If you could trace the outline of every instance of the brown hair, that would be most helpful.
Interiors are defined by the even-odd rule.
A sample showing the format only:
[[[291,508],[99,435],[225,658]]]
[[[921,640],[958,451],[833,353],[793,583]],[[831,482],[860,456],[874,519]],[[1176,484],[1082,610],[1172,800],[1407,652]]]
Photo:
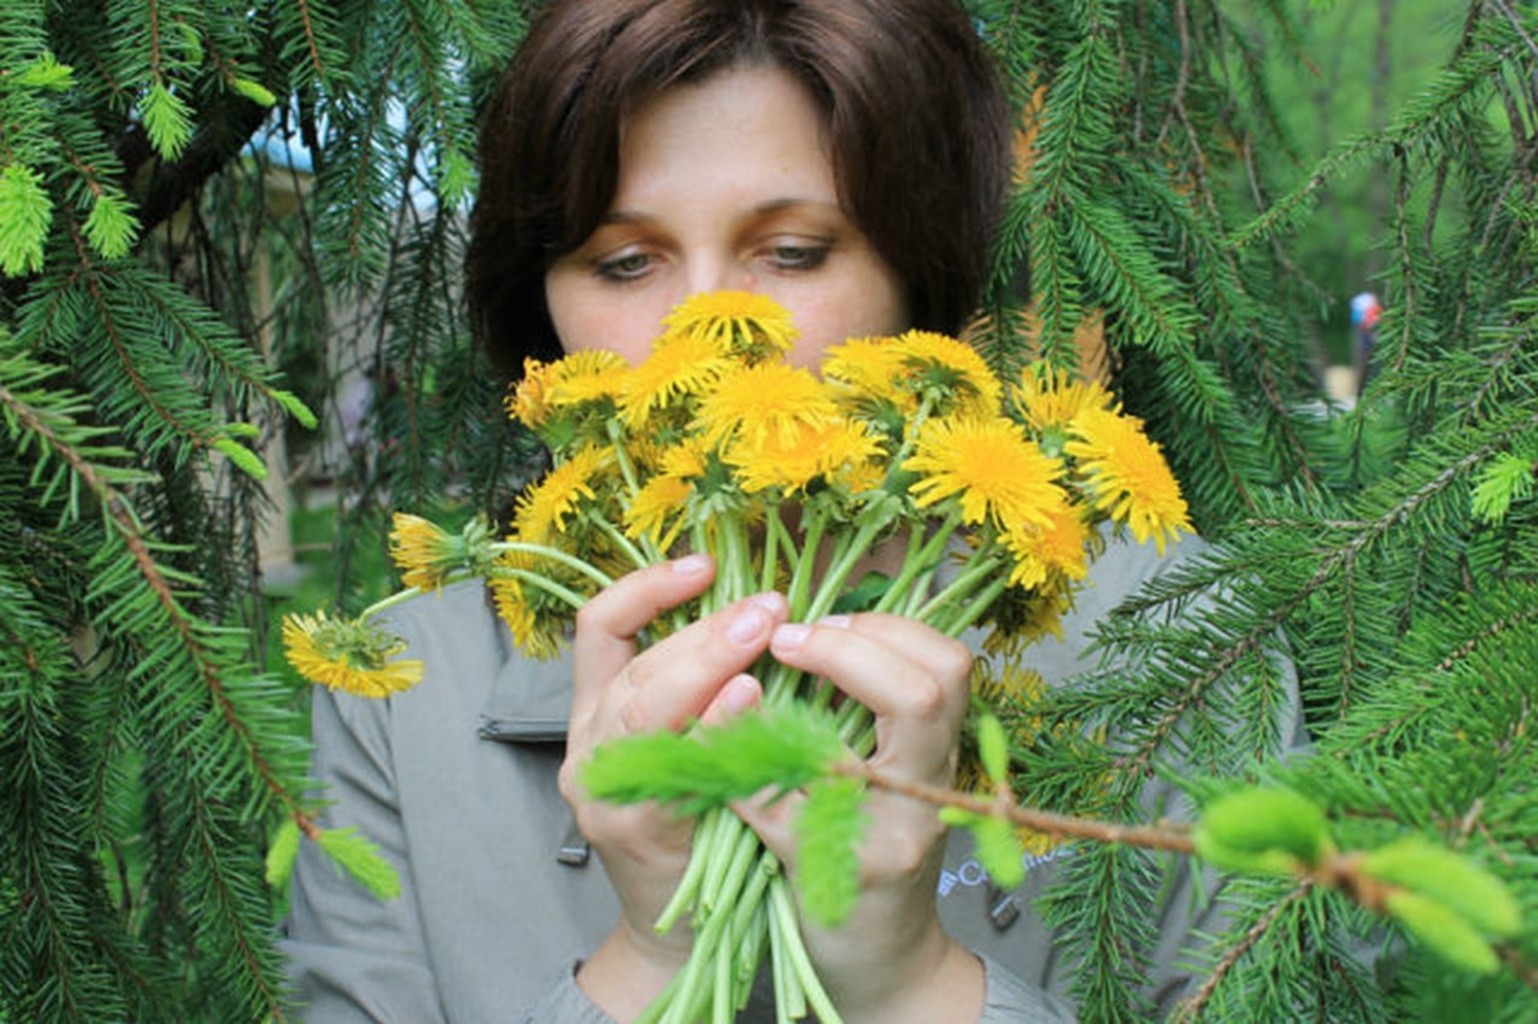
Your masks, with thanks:
[[[1009,111],[984,45],[958,0],[556,0],[539,12],[497,90],[482,123],[479,187],[466,259],[467,295],[473,326],[498,368],[516,377],[526,356],[549,360],[562,354],[544,299],[544,274],[554,259],[579,247],[607,213],[617,186],[620,124],[629,109],[673,85],[698,80],[736,63],[770,63],[791,73],[809,89],[825,113],[837,186],[846,211],[903,281],[913,327],[958,332],[977,301],[1009,172]]]

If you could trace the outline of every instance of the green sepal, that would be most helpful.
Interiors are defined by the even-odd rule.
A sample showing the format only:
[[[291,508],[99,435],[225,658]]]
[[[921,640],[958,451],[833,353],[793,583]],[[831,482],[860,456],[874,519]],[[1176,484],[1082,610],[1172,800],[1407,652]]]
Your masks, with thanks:
[[[1502,938],[1513,937],[1521,927],[1521,914],[1516,902],[1502,881],[1460,854],[1416,837],[1406,837],[1379,849],[1364,854],[1359,867],[1364,874],[1441,903],[1483,932]]]
[[[1407,891],[1395,891],[1385,897],[1385,906],[1391,916],[1398,921],[1425,946],[1448,962],[1475,973],[1492,974],[1499,968],[1499,961],[1492,947],[1468,921],[1448,906],[1429,897]]]
[[[322,830],[317,841],[320,847],[340,869],[362,885],[379,900],[397,899],[401,892],[401,882],[398,874],[379,852],[377,846],[365,836],[359,834],[354,827]]]
[[[272,837],[265,861],[265,880],[271,888],[280,888],[286,884],[291,874],[299,850],[302,834],[296,820],[291,816],[285,818]]]

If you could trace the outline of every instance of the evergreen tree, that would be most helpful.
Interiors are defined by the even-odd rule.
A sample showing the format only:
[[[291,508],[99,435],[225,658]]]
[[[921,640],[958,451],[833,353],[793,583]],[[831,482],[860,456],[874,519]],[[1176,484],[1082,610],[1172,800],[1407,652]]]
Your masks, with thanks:
[[[1030,712],[1111,742],[1016,740],[1015,778],[1025,801],[1136,822],[1142,781],[1174,764],[1204,802],[1239,781],[1287,784],[1320,803],[1342,848],[1374,848],[1409,833],[1456,850],[1510,884],[1527,915],[1488,976],[1446,968],[1439,952],[1325,884],[1247,874],[1230,886],[1231,926],[1192,956],[1202,985],[1185,1012],[1217,1020],[1529,1020],[1538,1012],[1538,802],[1533,801],[1538,434],[1535,249],[1538,244],[1538,14],[1502,0],[1471,0],[1445,64],[1388,122],[1323,155],[1300,152],[1271,101],[1266,63],[1298,51],[1301,5],[1139,0],[971,0],[1022,111],[1022,166],[976,338],[1001,366],[1036,352],[1072,366],[1085,333],[1105,338],[1112,387],[1169,452],[1211,549],[1101,626],[1107,663]],[[259,541],[273,486],[263,475],[317,446],[305,426],[340,418],[336,351],[349,352],[377,385],[360,452],[338,477],[343,539],[366,536],[386,509],[495,508],[532,457],[505,421],[494,377],[471,345],[456,290],[479,102],[524,28],[529,0],[398,0],[392,3],[7,0],[0,10],[0,936],[0,1021],[285,1019],[275,937],[283,896],[263,876],[302,832],[358,863],[351,837],[319,835],[308,815],[302,693],[262,659]],[[1365,164],[1388,184],[1391,215],[1376,239],[1386,271],[1372,382],[1352,411],[1322,405],[1311,360],[1322,290],[1290,251],[1338,175]],[[1159,856],[1128,846],[1088,844],[1044,914],[1062,928],[1085,1020],[1148,1020],[1123,939],[1151,932]],[[1302,696],[1308,753],[1281,760],[1283,711],[1294,682]],[[361,583],[344,557],[336,597],[355,603]],[[301,142],[309,164],[274,157],[270,140]],[[1374,973],[1357,954],[1364,945],[1385,952]]]

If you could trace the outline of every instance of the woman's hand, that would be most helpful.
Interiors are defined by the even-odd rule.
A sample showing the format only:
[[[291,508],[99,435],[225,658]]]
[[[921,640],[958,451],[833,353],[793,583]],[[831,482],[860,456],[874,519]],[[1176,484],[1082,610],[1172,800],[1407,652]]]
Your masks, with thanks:
[[[621,1021],[635,1016],[663,988],[687,958],[691,939],[686,921],[660,937],[652,927],[679,882],[687,864],[694,822],[653,804],[622,806],[588,799],[577,780],[577,771],[597,746],[620,736],[662,729],[681,729],[692,720],[719,721],[759,702],[760,684],[744,672],[767,648],[776,627],[785,621],[788,607],[782,595],[770,593],[747,598],[690,625],[637,654],[636,635],[669,610],[703,593],[714,578],[715,565],[708,556],[694,555],[633,572],[592,598],[577,615],[572,713],[559,789],[574,811],[579,828],[600,856],[621,904],[621,921],[578,973],[579,984],[594,1002]]]
[[[849,920],[833,931],[802,923],[810,954],[846,1022],[964,1021],[977,1019],[982,1010],[984,982],[980,961],[944,933],[935,910],[936,890],[946,831],[932,806],[883,791],[872,791],[867,806],[869,822],[860,850],[862,894]],[[780,662],[827,679],[875,713],[877,740],[870,766],[892,778],[948,786],[955,776],[960,730],[968,703],[971,654],[964,645],[912,619],[880,614],[831,617],[813,625],[787,624],[776,628],[770,650]],[[789,798],[765,806],[757,802],[738,809],[794,873],[794,842],[790,832],[798,801]]]

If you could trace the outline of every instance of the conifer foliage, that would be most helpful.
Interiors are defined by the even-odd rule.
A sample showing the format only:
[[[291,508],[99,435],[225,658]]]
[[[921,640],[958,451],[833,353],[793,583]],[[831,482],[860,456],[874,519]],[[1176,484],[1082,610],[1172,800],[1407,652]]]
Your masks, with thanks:
[[[1294,787],[1322,807],[1342,848],[1377,848],[1407,833],[1455,850],[1510,884],[1524,912],[1522,931],[1496,944],[1497,971],[1470,973],[1329,888],[1273,875],[1228,884],[1229,922],[1188,956],[1199,984],[1174,1013],[1211,1020],[1527,1020],[1538,1014],[1538,763],[1533,716],[1538,658],[1538,299],[1533,272],[1538,235],[1538,18],[1527,5],[1471,0],[1444,66],[1389,122],[1326,154],[1298,154],[1267,96],[1264,62],[1291,52],[1300,5],[1183,0],[970,0],[1022,109],[1021,165],[976,339],[1005,368],[1039,354],[1070,367],[1086,331],[1107,339],[1111,387],[1168,452],[1211,547],[1101,626],[1107,666],[1005,718],[1036,723],[1013,738],[1013,781],[1023,801],[1125,822],[1148,818],[1137,797],[1149,775],[1176,770],[1199,804],[1255,780]],[[8,0],[0,6],[0,937],[0,1021],[288,1019],[275,941],[283,900],[263,864],[300,834],[351,851],[356,837],[317,835],[305,789],[304,697],[263,661],[257,539],[281,445],[301,463],[310,426],[339,418],[333,350],[342,339],[377,382],[364,442],[338,475],[346,538],[387,508],[430,509],[446,496],[493,511],[530,457],[501,414],[498,389],[470,343],[456,291],[478,102],[524,27],[529,0],[411,0],[361,5],[322,0]],[[1305,338],[1321,292],[1288,248],[1338,174],[1366,163],[1389,182],[1391,217],[1377,228],[1387,270],[1371,382],[1354,410],[1322,413]],[[1164,862],[1126,846],[1085,844],[1041,913],[1059,929],[1084,1019],[1133,1022],[1156,1016],[1142,976]],[[306,161],[273,158],[270,138],[302,144]],[[347,606],[357,582],[342,572],[336,597]]]

